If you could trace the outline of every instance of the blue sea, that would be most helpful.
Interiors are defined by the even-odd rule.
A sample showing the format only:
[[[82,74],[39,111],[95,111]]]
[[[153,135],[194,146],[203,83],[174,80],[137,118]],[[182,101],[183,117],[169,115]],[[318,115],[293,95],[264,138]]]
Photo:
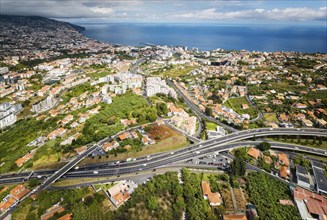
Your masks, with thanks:
[[[303,26],[295,25],[291,26],[283,25],[251,25],[247,24],[237,25],[185,24],[133,24],[111,23],[109,24],[79,24],[87,29],[82,33],[89,37],[100,41],[124,45],[140,46],[146,43],[161,45],[170,45],[187,46],[189,49],[195,47],[201,50],[211,50],[219,48],[230,50],[240,50],[245,49],[251,51],[265,51],[269,52],[278,51],[289,51],[306,52],[310,53],[317,52],[327,53],[327,34],[326,27],[322,26]]]

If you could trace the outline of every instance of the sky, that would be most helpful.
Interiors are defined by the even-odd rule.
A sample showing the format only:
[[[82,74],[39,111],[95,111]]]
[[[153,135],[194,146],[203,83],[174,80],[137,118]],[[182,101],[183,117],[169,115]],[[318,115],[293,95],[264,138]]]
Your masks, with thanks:
[[[327,25],[327,0],[321,0],[243,0],[239,1],[221,0],[158,0],[154,1],[150,0],[88,0],[0,0],[0,14],[23,15],[37,15],[77,23],[100,23],[123,22],[141,22],[154,23],[158,22],[175,23],[276,23],[299,24],[314,24]]]

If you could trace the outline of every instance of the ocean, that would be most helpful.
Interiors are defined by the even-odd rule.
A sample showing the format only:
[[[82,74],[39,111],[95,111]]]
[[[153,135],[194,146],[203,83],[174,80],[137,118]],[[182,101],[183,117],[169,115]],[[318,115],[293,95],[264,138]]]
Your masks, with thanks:
[[[138,46],[148,43],[157,45],[184,46],[191,48],[195,47],[202,51],[220,48],[228,50],[234,50],[265,51],[269,52],[278,51],[291,51],[312,53],[317,52],[327,53],[327,34],[326,27],[320,26],[303,26],[295,25],[291,26],[281,25],[250,25],[246,24],[240,25],[180,24],[133,24],[112,23],[108,24],[78,24],[86,28],[83,34],[91,38],[101,41],[116,44]]]

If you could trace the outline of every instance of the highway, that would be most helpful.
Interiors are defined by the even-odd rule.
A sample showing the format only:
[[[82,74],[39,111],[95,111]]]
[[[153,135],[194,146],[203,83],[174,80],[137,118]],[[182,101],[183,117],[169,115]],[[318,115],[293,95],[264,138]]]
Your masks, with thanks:
[[[89,148],[83,153],[61,168],[53,173],[42,177],[46,179],[38,186],[20,200],[20,202],[29,197],[33,193],[37,193],[49,187],[53,183],[61,177],[66,178],[98,177],[107,176],[116,176],[118,177],[123,174],[137,173],[144,170],[149,170],[159,168],[171,164],[187,160],[195,156],[210,153],[216,151],[221,152],[229,150],[236,147],[235,142],[248,139],[254,137],[260,137],[276,135],[295,135],[318,136],[326,137],[327,133],[325,129],[310,129],[278,128],[274,129],[270,128],[261,128],[235,132],[222,137],[194,144],[186,148],[181,149],[174,152],[169,152],[156,155],[152,157],[143,158],[134,162],[120,162],[116,164],[108,164],[106,168],[102,169],[82,170],[70,170],[74,167],[82,160],[103,144],[108,138],[101,141]],[[30,174],[25,177],[11,177],[7,178],[1,176],[0,181],[0,185],[20,182],[24,181]],[[323,156],[327,155],[326,151],[318,149],[307,149],[301,148],[303,152],[307,151],[311,153]],[[18,202],[7,212],[2,214],[0,217],[6,216],[10,211],[14,209]],[[36,172],[32,176],[40,174]],[[298,150],[295,147],[294,150]]]
[[[195,156],[206,154],[212,152],[218,151],[220,152],[229,150],[235,147],[243,146],[246,144],[254,144],[260,142],[244,142],[238,143],[235,141],[241,141],[253,137],[253,134],[256,134],[256,137],[262,136],[277,135],[308,135],[327,136],[326,130],[320,129],[306,129],[303,131],[299,131],[296,129],[289,129],[281,128],[276,130],[264,129],[243,131],[227,135],[223,137],[198,143],[189,146],[175,151],[176,152],[167,152],[154,155],[150,157],[141,157],[132,162],[120,161],[119,164],[109,163],[97,164],[82,166],[77,170],[73,169],[67,172],[68,170],[76,166],[76,163],[70,163],[57,172],[53,178],[48,178],[45,182],[47,186],[56,180],[57,180],[59,175],[63,175],[63,178],[76,178],[85,177],[106,176],[119,175],[153,169],[189,159]],[[322,156],[327,156],[327,151],[301,146],[289,144],[272,142],[273,144],[273,148],[284,150],[290,150],[314,154]],[[4,184],[14,182],[20,182],[29,176],[31,172],[18,174],[13,176],[9,174],[3,175],[1,177],[0,184]],[[35,171],[31,176],[31,178],[37,178],[37,176],[41,176],[44,178],[54,173],[56,171],[53,170],[49,171]],[[92,173],[95,171],[99,172],[96,174]],[[68,172],[65,175],[63,173]]]

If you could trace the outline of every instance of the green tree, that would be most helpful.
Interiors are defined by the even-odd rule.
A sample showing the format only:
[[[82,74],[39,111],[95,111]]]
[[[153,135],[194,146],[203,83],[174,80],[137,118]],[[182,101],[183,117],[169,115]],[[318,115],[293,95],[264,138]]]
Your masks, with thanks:
[[[212,108],[208,107],[206,107],[205,110],[205,114],[209,116],[212,116],[213,115],[213,111]]]
[[[153,211],[157,209],[158,207],[158,202],[156,197],[154,196],[150,196],[146,202],[146,205],[147,209]]]
[[[161,103],[157,103],[156,105],[158,116],[166,116],[168,113],[167,104],[163,102],[159,102]]]
[[[230,172],[232,176],[244,176],[246,171],[246,165],[243,159],[243,158],[238,155],[235,155],[235,157],[233,161],[230,166]]]
[[[271,147],[270,143],[269,143],[265,141],[263,142],[262,142],[257,146],[259,150],[264,151],[266,151],[270,149]]]

